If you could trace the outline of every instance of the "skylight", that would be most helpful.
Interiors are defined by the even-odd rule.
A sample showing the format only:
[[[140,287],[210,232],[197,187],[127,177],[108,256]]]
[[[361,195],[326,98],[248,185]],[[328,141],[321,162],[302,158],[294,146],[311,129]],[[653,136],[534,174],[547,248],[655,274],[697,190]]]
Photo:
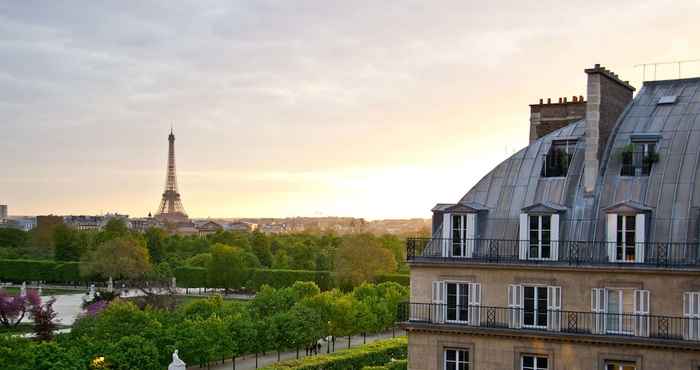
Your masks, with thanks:
[[[659,98],[657,105],[675,104],[677,100],[677,95],[667,95]]]

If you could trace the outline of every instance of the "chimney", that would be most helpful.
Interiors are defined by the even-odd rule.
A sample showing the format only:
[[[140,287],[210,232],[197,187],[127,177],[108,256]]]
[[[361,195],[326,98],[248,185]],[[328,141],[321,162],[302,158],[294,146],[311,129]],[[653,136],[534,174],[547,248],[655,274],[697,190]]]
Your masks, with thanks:
[[[584,70],[588,76],[587,81],[587,95],[585,137],[584,188],[586,194],[592,194],[595,189],[601,157],[611,133],[618,119],[626,107],[632,100],[634,89],[628,82],[623,81],[615,74],[596,63],[593,68]]]
[[[571,123],[584,118],[586,110],[586,103],[583,98],[579,99],[574,98],[571,102],[566,98],[559,97],[557,103],[552,103],[551,98],[547,98],[547,103],[543,105],[543,99],[539,99],[539,104],[534,104],[530,105],[531,114],[530,117],[530,143],[546,135]]]

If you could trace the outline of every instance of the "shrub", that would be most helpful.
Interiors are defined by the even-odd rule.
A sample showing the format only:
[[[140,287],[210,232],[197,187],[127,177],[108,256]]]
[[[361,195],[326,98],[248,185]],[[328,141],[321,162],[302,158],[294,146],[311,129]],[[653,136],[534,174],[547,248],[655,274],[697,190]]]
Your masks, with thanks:
[[[207,269],[198,267],[180,267],[175,269],[174,274],[177,281],[177,286],[185,288],[192,288],[207,287]]]
[[[410,274],[380,274],[376,276],[375,281],[377,284],[385,282],[395,282],[404,286],[410,286]]]
[[[403,360],[393,360],[390,362],[382,366],[366,366],[361,369],[363,370],[407,370],[408,365],[408,361],[405,359],[401,359]]]
[[[389,363],[393,359],[405,359],[407,355],[407,339],[404,337],[394,339],[379,341],[363,346],[327,355],[323,355],[308,357],[303,359],[286,361],[263,368],[269,370],[334,370],[361,369],[366,366],[380,365]]]
[[[59,262],[39,260],[12,260],[0,259],[0,280],[9,281],[20,283],[26,281],[42,281],[58,283],[77,282],[82,281],[79,272],[79,262]]]
[[[328,271],[295,270],[277,269],[256,269],[252,271],[250,280],[247,285],[247,288],[257,290],[263,285],[268,285],[275,288],[282,288],[291,286],[298,281],[305,281],[314,282],[322,291],[329,290],[335,287],[335,280],[333,274]]]

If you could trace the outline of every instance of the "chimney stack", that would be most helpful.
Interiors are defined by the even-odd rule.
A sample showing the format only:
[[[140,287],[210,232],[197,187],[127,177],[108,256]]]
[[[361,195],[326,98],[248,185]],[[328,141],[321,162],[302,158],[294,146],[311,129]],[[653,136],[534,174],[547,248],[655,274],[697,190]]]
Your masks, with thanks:
[[[598,64],[584,72],[588,75],[587,82],[587,93],[585,137],[584,188],[586,194],[592,194],[595,190],[601,157],[611,133],[619,117],[632,99],[635,88],[628,83],[620,79],[617,75]]]
[[[543,99],[539,99],[539,104],[534,104],[530,105],[531,112],[530,119],[530,143],[546,135],[571,123],[584,118],[586,110],[586,103],[582,97],[579,99],[574,98],[571,102],[565,97],[560,97],[557,103],[552,103],[551,98],[547,98],[547,103],[543,105]]]

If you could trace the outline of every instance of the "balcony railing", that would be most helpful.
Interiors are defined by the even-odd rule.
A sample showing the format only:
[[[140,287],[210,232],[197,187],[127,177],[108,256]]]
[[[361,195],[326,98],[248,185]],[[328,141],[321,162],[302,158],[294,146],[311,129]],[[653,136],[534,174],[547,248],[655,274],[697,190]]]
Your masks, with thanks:
[[[405,302],[399,305],[398,317],[400,322],[485,328],[519,330],[530,330],[555,333],[596,335],[601,336],[616,336],[691,341],[700,343],[700,318],[694,318],[630,314],[621,314],[552,310],[529,311],[522,308],[480,306],[461,306],[442,304]]]
[[[536,245],[525,240],[475,239],[408,238],[406,243],[407,251],[407,261],[412,262],[420,262],[505,263],[592,265],[629,265],[671,267],[700,267],[700,243],[664,243],[658,242],[636,243],[632,248],[608,242],[580,241],[552,241],[546,244],[540,243]],[[624,259],[620,258],[622,248],[626,248]]]

